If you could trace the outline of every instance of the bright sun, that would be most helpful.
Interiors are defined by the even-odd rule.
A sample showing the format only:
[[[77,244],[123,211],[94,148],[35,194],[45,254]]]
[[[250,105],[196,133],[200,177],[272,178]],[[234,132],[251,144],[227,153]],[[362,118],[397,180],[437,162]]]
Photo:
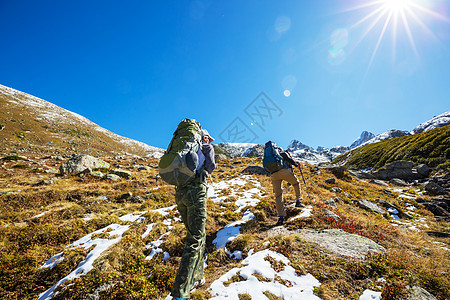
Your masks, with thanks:
[[[411,0],[384,0],[384,6],[390,10],[394,12],[398,12],[409,8],[411,3]]]
[[[411,24],[415,24],[430,36],[436,37],[423,20],[426,15],[432,18],[447,22],[450,22],[448,18],[419,3],[430,4],[432,1],[410,0],[369,0],[365,1],[360,1],[358,6],[350,8],[346,11],[364,10],[368,13],[349,28],[351,30],[366,24],[361,37],[357,43],[361,42],[370,32],[376,28],[381,28],[378,38],[369,63],[369,69],[374,59],[386,32],[391,31],[393,35],[393,44],[392,48],[395,60],[396,43],[399,27],[403,28],[402,32],[406,34],[412,49],[416,56],[419,57]],[[381,23],[383,26],[376,26]],[[367,10],[369,7],[374,9]]]

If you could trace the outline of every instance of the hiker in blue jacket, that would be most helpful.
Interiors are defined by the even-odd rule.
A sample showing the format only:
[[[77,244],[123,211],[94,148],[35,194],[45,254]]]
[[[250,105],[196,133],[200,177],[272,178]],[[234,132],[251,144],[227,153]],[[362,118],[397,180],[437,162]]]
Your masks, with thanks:
[[[277,147],[275,143],[269,140],[265,145],[263,164],[264,168],[270,173],[276,202],[276,207],[279,218],[276,225],[283,225],[286,214],[285,207],[282,196],[282,181],[284,180],[290,183],[294,188],[296,196],[296,207],[305,207],[300,201],[302,197],[298,180],[293,171],[293,166],[300,167],[300,163],[294,160],[288,150],[284,151],[281,147]]]
[[[206,181],[216,167],[214,156],[214,149],[210,143],[214,140],[206,129],[202,129],[202,144],[201,153],[204,155],[199,155],[199,166],[201,166],[195,179],[191,182],[185,185],[177,187],[175,197],[177,207],[187,231],[185,246],[178,271],[171,291],[172,298],[179,300],[185,300],[189,299],[191,290],[203,284],[205,280],[203,276],[206,235],[205,229],[207,193]]]

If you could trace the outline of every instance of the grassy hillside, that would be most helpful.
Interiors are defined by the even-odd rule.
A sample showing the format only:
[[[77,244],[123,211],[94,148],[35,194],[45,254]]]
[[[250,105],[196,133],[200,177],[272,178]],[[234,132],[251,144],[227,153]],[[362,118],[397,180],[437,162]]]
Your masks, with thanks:
[[[56,167],[62,162],[50,158],[45,160],[27,153],[28,160],[0,160],[0,290],[0,299],[34,299],[76,268],[95,248],[66,247],[82,237],[113,224],[127,228],[122,238],[96,259],[90,272],[60,285],[53,299],[93,299],[93,294],[103,299],[164,299],[170,291],[182,252],[185,233],[184,227],[176,218],[179,214],[169,209],[174,203],[174,188],[156,179],[158,160],[127,157],[107,161],[131,172],[133,177],[115,182],[102,180],[91,176],[58,176],[44,171]],[[313,206],[311,215],[288,222],[285,228],[291,230],[319,230],[336,228],[371,239],[388,250],[383,254],[370,255],[360,259],[337,255],[295,234],[281,233],[277,235],[268,235],[277,219],[270,178],[265,176],[255,175],[244,186],[225,185],[216,191],[224,201],[218,202],[208,199],[206,284],[191,296],[196,300],[211,298],[209,287],[215,280],[233,268],[241,266],[241,260],[231,259],[224,249],[217,249],[212,243],[219,229],[241,218],[248,208],[256,217],[241,226],[240,233],[227,247],[231,252],[242,251],[244,257],[251,251],[259,251],[266,248],[286,255],[298,275],[312,274],[322,284],[313,292],[322,299],[358,299],[365,289],[382,292],[386,299],[400,299],[406,292],[406,285],[411,284],[423,287],[440,299],[449,299],[450,295],[448,238],[429,237],[425,231],[448,231],[449,222],[436,222],[433,216],[414,200],[419,190],[412,188],[404,191],[409,198],[402,198],[398,192],[347,176],[331,185],[324,184],[325,179],[334,177],[330,172],[306,165],[303,170],[312,200],[305,198],[305,203]],[[400,220],[361,209],[354,203],[361,199],[375,200],[382,198],[406,210],[408,206],[415,206],[412,221]],[[260,165],[262,161],[252,158],[222,159],[212,177],[215,184],[238,179],[241,171],[249,165]],[[238,213],[235,201],[240,197],[247,198],[251,189],[261,191],[252,197],[259,203],[255,206],[247,206]],[[92,240],[114,241],[118,236],[111,229],[92,235]],[[152,252],[152,241],[162,241],[160,248],[169,254],[169,259],[160,251],[151,260],[144,259]],[[62,251],[64,259],[52,268],[41,268],[49,259]],[[285,186],[286,203],[294,203],[294,194],[292,187]],[[324,213],[325,209],[331,209],[342,218],[335,222]],[[326,206],[324,199],[336,198],[337,209]],[[123,199],[125,192],[140,197],[140,202]],[[246,280],[237,274],[225,284]],[[154,211],[161,208],[168,208],[166,216]],[[133,221],[129,214],[142,216],[141,221]],[[150,166],[148,170],[138,170],[136,164]],[[271,281],[260,274],[256,274],[260,281]],[[278,261],[273,261],[279,270],[285,268]],[[272,294],[267,292],[268,299],[279,299]],[[250,299],[248,295],[240,295],[238,299]],[[289,214],[297,213],[294,208]]]
[[[66,110],[46,101],[18,91],[0,85],[0,152],[24,151],[28,152],[32,151],[44,155],[54,155],[89,154],[97,156],[113,156],[119,154],[133,154],[143,156],[149,155],[157,149],[136,141],[119,136],[103,128],[83,117]]]
[[[449,125],[419,134],[391,139],[368,145],[352,150],[337,157],[332,163],[344,164],[348,169],[362,169],[371,168],[378,169],[391,162],[398,160],[406,160],[414,162],[414,164],[426,164],[430,167],[438,169],[450,169],[450,125]]]

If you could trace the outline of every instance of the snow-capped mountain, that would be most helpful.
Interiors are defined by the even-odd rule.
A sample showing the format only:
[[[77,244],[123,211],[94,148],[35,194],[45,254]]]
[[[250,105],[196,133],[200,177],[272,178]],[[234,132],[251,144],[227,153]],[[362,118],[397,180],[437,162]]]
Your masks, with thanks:
[[[350,149],[356,148],[357,147],[365,143],[375,137],[375,134],[372,133],[367,131],[363,131],[358,139],[357,139],[350,145]]]
[[[411,131],[410,134],[415,134],[427,131],[433,129],[442,127],[450,124],[450,111],[448,111],[440,115],[434,117],[430,120],[423,123],[418,126]]]
[[[0,150],[23,149],[20,151],[39,151],[43,153],[49,151],[53,153],[80,153],[102,155],[131,154],[135,155],[160,157],[164,149],[157,148],[135,140],[118,135],[94,123],[81,115],[74,113],[42,99],[8,87],[0,85],[0,118],[3,128],[0,132],[3,140]]]
[[[297,140],[292,140],[287,149],[289,150],[294,158],[295,159],[302,162],[307,162],[313,164],[324,163],[329,162],[341,154],[351,149],[349,147],[341,146],[336,146],[329,149],[321,146],[319,146],[316,150],[311,147],[304,144]]]
[[[259,144],[253,143],[219,143],[218,146],[221,147],[227,151],[233,158],[238,157],[240,157],[249,149]]]
[[[379,142],[383,140],[388,139],[400,137],[409,135],[411,134],[407,131],[405,131],[393,129],[394,130],[390,130],[378,135],[366,142],[360,145],[361,146],[374,143]]]

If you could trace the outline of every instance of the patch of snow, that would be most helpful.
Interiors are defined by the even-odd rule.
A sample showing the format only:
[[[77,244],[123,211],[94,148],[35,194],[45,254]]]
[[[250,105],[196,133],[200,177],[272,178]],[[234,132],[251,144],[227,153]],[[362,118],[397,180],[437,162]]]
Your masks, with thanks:
[[[155,223],[152,223],[152,224],[145,226],[147,227],[146,231],[142,234],[141,238],[143,239],[147,237],[153,228],[153,227]]]
[[[119,242],[122,238],[123,233],[129,229],[129,225],[125,225],[111,224],[111,225],[87,235],[68,246],[71,247],[82,248],[86,250],[94,246],[96,246],[87,255],[85,260],[79,263],[75,270],[74,270],[68,275],[61,279],[54,285],[46,291],[39,295],[38,300],[50,299],[53,297],[55,289],[67,280],[72,280],[82,275],[86,274],[93,269],[93,263],[101,254],[111,246]],[[100,238],[92,239],[92,235],[105,232],[109,229],[113,230],[109,232],[110,236],[119,236],[113,239],[102,239]]]
[[[366,289],[360,297],[359,300],[381,300],[381,292],[377,292],[370,290]]]
[[[313,207],[310,205],[309,205],[304,208],[303,208],[301,213],[296,216],[293,217],[288,220],[291,221],[295,220],[299,218],[303,218],[310,217],[312,214]]]
[[[176,207],[176,205],[173,205],[173,206],[162,208],[154,210],[153,211],[158,213],[162,215],[162,216],[166,216],[170,214],[169,210],[170,211],[171,211],[175,209]]]
[[[39,214],[32,217],[30,218],[32,219],[39,218],[43,216],[49,212],[50,211],[47,211],[43,212]]]
[[[233,268],[217,280],[211,284],[210,290],[214,300],[237,299],[243,294],[249,294],[252,299],[268,299],[263,293],[267,291],[278,297],[285,299],[299,299],[314,300],[321,299],[313,294],[314,287],[320,286],[320,282],[310,274],[302,276],[298,276],[293,268],[289,264],[289,260],[283,255],[267,249],[250,255],[241,263],[245,266],[238,268]],[[279,271],[274,270],[266,257],[270,257],[285,264],[284,270]],[[226,287],[223,283],[229,280],[238,273],[245,280],[237,282],[233,282]],[[255,274],[259,274],[269,280],[269,282],[263,282],[259,281]]]
[[[141,216],[146,213],[146,211],[142,211],[144,212],[141,212],[137,215],[132,214],[128,214],[120,217],[118,218],[122,221],[135,222],[141,222],[145,220],[145,219],[146,218]]]
[[[64,260],[63,253],[64,252],[61,252],[55,255],[51,258],[43,265],[39,268],[42,269],[48,268],[51,269],[59,263],[63,261]]]

